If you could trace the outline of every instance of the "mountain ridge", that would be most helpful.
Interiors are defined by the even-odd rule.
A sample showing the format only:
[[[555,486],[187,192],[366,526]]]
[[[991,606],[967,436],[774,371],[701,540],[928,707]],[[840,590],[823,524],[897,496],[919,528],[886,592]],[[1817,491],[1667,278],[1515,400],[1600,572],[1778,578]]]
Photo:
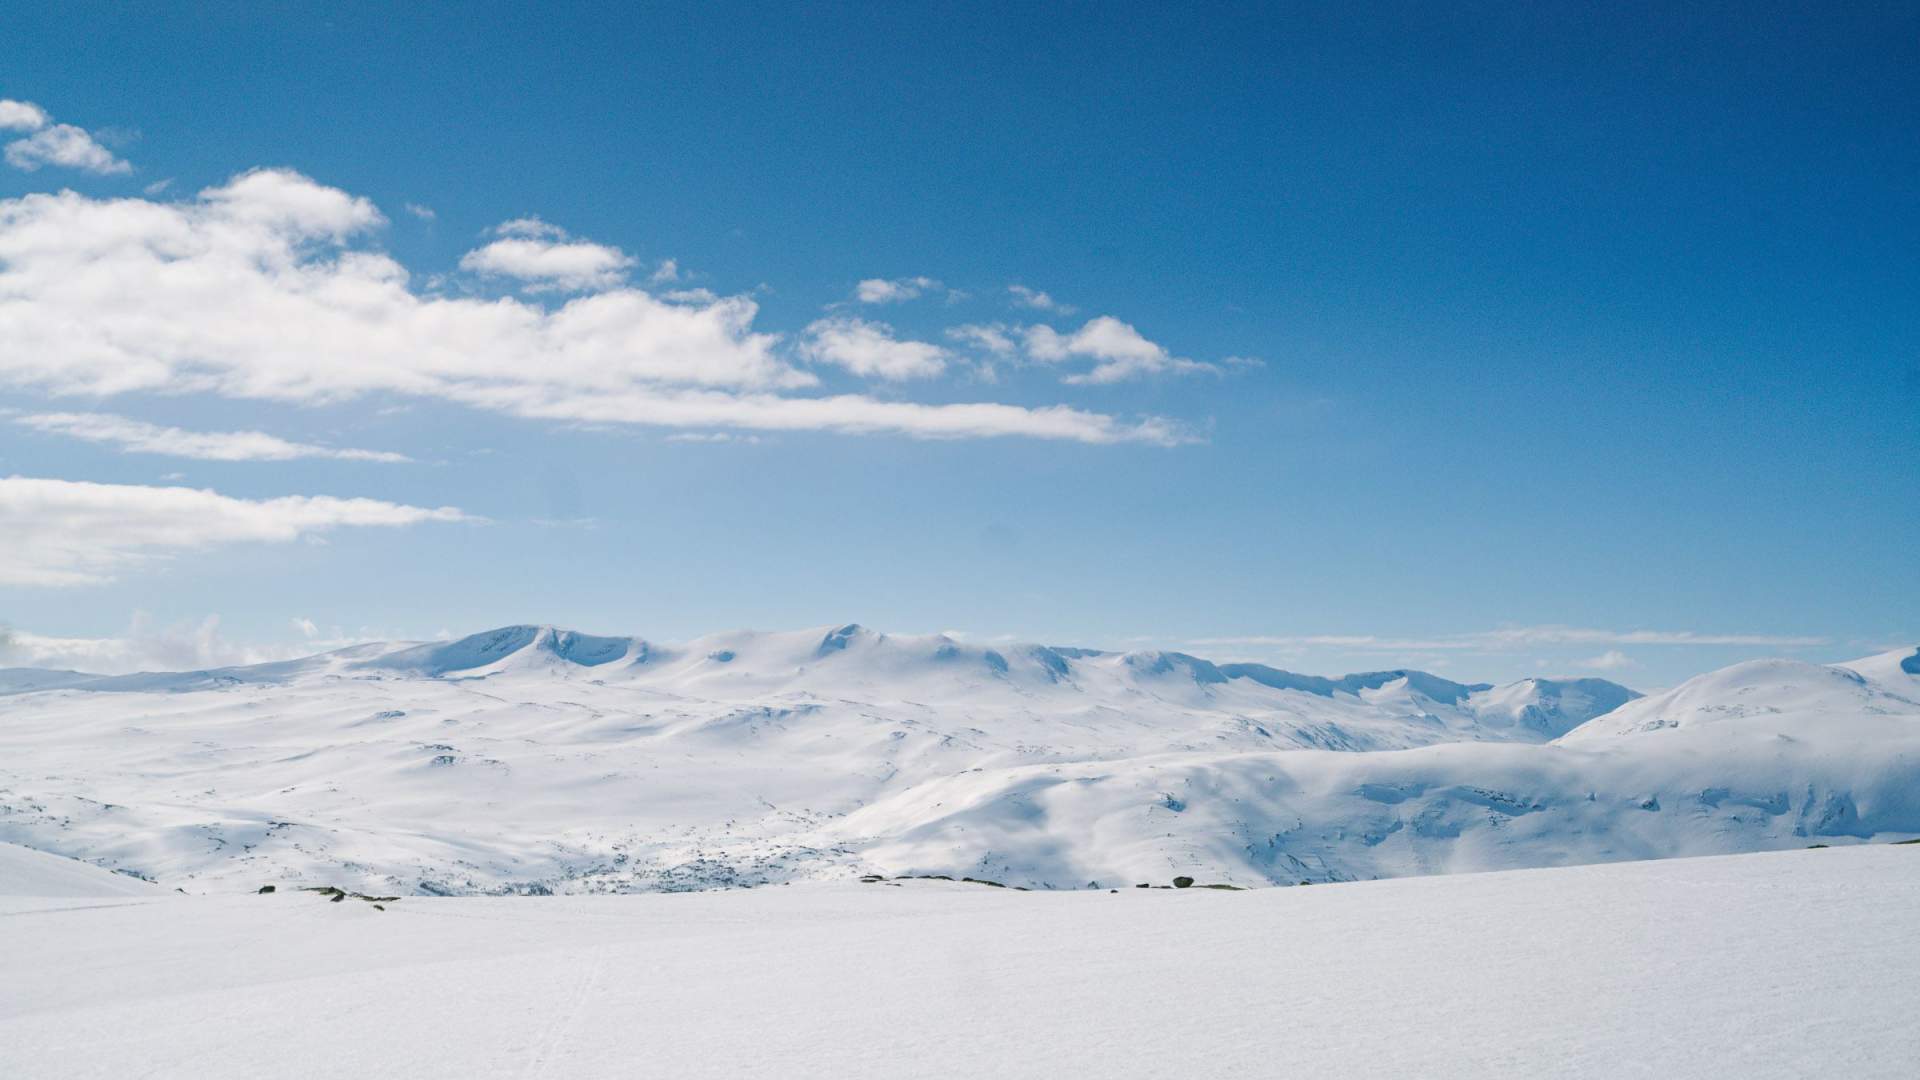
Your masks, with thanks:
[[[697,657],[727,665],[740,660],[740,640],[783,641],[819,636],[810,658],[817,662],[853,650],[905,643],[910,647],[926,647],[928,661],[972,660],[1003,676],[1012,670],[1008,656],[1033,660],[1057,679],[1066,676],[1075,660],[1115,659],[1146,677],[1185,672],[1199,684],[1220,684],[1243,678],[1274,689],[1298,690],[1326,697],[1342,692],[1357,695],[1404,679],[1411,691],[1453,705],[1476,693],[1526,684],[1554,688],[1570,684],[1601,684],[1628,700],[1641,695],[1624,685],[1597,678],[1532,676],[1506,684],[1458,682],[1418,669],[1392,669],[1327,676],[1303,674],[1252,662],[1217,662],[1175,650],[1116,651],[1024,642],[994,647],[969,645],[948,635],[890,635],[854,623],[784,632],[734,631],[700,637],[686,643],[658,644],[639,636],[589,634],[550,624],[512,624],[444,641],[367,642],[287,660],[179,671],[142,671],[118,676],[32,668],[0,669],[0,694],[48,689],[145,689],[172,675],[190,686],[221,679],[266,679],[297,674],[330,657],[348,661],[353,669],[389,669],[433,677],[458,676],[518,659],[541,658],[586,668],[682,661]],[[736,645],[731,648],[704,648],[720,639]]]
[[[385,893],[605,892],[749,885],[866,873],[971,876],[1044,889],[1189,877],[1252,886],[1848,843],[1920,833],[1920,655],[1909,648],[1836,666],[1765,660],[1730,666],[1647,698],[1603,679],[1529,679],[1492,687],[1401,669],[1327,678],[1176,653],[962,642],[945,635],[886,635],[851,623],[778,632],[729,631],[671,645],[523,623],[449,641],[365,644],[270,665],[73,680],[71,672],[21,677],[0,698],[0,839],[136,873],[169,888],[218,892],[276,880],[337,883]]]

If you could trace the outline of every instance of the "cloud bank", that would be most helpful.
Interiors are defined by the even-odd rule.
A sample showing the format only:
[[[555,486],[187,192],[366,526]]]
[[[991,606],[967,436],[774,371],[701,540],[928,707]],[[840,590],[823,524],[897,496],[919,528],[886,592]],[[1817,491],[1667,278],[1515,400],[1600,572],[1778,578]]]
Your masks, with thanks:
[[[372,203],[285,169],[260,169],[181,201],[92,198],[69,191],[0,201],[0,386],[58,395],[185,394],[317,404],[377,395],[438,399],[484,410],[537,419],[673,427],[900,434],[924,438],[1024,437],[1085,442],[1172,444],[1189,438],[1177,423],[1153,417],[1131,420],[1065,406],[1031,407],[997,403],[921,404],[846,393],[812,397],[820,378],[789,360],[777,335],[756,330],[753,299],[694,291],[658,296],[624,282],[631,260],[613,248],[573,240],[556,227],[532,218],[502,225],[495,240],[469,254],[470,269],[534,286],[581,293],[551,305],[533,297],[453,296],[417,291],[405,266],[366,243],[386,222]],[[904,350],[859,330],[803,347],[813,358],[885,380],[916,377],[940,359],[937,345]]]

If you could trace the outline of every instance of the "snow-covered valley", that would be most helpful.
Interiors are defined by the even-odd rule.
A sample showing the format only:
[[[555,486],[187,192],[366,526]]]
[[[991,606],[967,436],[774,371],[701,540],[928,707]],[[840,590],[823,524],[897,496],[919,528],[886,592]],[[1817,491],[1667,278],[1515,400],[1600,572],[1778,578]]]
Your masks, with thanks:
[[[51,671],[0,671],[0,840],[82,859],[188,892],[240,892],[264,883],[324,883],[389,893],[623,892],[934,874],[1057,889],[1162,883],[1182,874],[1203,882],[1258,886],[1791,848],[1920,836],[1920,654],[1908,649],[1837,667],[1765,660],[1716,671],[1649,698],[1597,679],[1470,686],[1402,670],[1328,679],[1171,653],[1107,653],[1035,646],[986,648],[937,637],[890,636],[851,626],[782,633],[736,632],[673,646],[527,626],[446,642],[365,645],[292,662],[210,671],[107,677]]]

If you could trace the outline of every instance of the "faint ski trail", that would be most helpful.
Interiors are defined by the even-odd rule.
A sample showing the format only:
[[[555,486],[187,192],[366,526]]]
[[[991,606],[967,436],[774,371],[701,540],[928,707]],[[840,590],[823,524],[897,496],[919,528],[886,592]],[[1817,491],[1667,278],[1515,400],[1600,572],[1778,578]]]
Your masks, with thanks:
[[[31,909],[11,912],[0,912],[0,918],[4,918],[56,914],[140,905],[150,903],[151,900],[143,898],[117,903],[95,904],[89,905]]]
[[[535,1042],[532,1057],[521,1075],[530,1078],[548,1075],[557,1050],[570,1041],[577,1029],[586,1004],[601,981],[606,963],[607,949],[596,950],[593,958],[551,1019],[544,1034]]]

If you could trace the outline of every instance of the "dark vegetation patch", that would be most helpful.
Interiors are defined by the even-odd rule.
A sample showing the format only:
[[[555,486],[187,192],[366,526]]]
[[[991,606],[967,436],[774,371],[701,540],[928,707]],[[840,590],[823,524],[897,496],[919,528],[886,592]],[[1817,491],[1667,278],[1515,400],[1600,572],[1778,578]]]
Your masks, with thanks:
[[[350,898],[373,904],[376,909],[385,911],[384,904],[399,901],[399,896],[374,896],[357,892],[349,892],[332,885],[303,887],[302,891],[314,892],[327,897],[330,902],[338,903]],[[270,885],[261,891],[272,891]]]

